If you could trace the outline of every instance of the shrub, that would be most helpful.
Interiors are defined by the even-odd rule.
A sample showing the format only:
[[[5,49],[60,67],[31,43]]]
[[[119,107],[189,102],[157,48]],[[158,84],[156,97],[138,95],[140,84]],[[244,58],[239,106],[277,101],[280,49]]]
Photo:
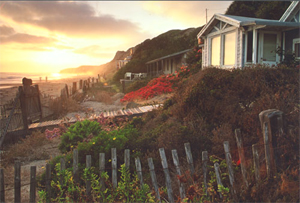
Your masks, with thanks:
[[[78,143],[83,141],[84,139],[89,137],[93,137],[99,134],[101,130],[101,127],[98,122],[94,121],[87,120],[83,120],[85,121],[77,122],[69,127],[66,133],[64,133],[61,137],[61,144],[59,145],[59,149],[64,153],[70,151],[72,147],[76,147]]]

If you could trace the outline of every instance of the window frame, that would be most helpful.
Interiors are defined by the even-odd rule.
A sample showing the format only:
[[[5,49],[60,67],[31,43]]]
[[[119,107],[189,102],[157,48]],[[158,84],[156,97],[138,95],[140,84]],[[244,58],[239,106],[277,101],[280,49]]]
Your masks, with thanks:
[[[300,47],[300,38],[295,38],[294,40],[293,38],[292,50],[294,54],[295,52],[295,45],[298,44],[299,44]],[[297,57],[295,54],[295,59],[299,59],[298,60],[300,59],[300,55]]]

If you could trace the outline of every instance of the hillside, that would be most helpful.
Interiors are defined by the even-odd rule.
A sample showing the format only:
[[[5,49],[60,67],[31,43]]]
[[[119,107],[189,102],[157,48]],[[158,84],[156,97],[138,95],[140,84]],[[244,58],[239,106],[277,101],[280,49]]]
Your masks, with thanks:
[[[201,27],[196,28],[190,28],[183,30],[171,30],[156,37],[152,39],[148,39],[136,46],[136,50],[133,55],[132,60],[125,66],[116,73],[113,78],[114,81],[117,82],[124,76],[125,72],[146,72],[145,63],[151,60],[167,55],[187,49],[191,48],[196,45],[197,41],[196,36],[199,31],[200,31]]]

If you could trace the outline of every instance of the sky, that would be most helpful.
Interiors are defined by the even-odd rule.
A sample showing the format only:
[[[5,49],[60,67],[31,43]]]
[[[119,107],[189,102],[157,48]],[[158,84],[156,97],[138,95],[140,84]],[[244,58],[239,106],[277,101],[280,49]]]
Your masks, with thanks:
[[[151,39],[165,32],[175,29],[186,29],[192,27],[198,27],[206,24],[206,14],[205,10],[207,9],[207,22],[212,17],[214,13],[224,13],[232,1],[112,1],[47,1],[0,1],[0,72],[25,72],[29,73],[40,72],[45,72],[56,73],[65,68],[74,68],[83,65],[100,65],[111,61],[117,51],[126,51],[131,47],[138,45],[147,39]]]

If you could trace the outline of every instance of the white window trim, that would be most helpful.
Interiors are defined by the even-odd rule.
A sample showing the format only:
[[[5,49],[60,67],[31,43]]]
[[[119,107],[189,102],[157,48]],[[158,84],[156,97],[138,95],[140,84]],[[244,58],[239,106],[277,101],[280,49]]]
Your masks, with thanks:
[[[263,46],[264,37],[262,36],[265,34],[275,34],[277,35],[276,42],[276,49],[280,46],[282,45],[280,45],[281,39],[281,34],[280,32],[272,31],[258,31],[259,35],[260,33],[259,40],[259,46],[257,52],[258,50],[258,63],[262,64],[263,63],[265,62],[262,60]],[[278,64],[280,62],[280,58],[278,54],[276,52],[276,61],[274,63]]]
[[[208,62],[209,66],[212,66],[211,62],[212,54],[212,40],[215,36],[216,37],[220,36],[220,57],[219,61],[220,65],[216,66],[217,67],[226,68],[224,69],[232,68],[236,68],[237,64],[237,52],[238,46],[237,48],[238,40],[238,29],[234,28],[229,28],[231,29],[226,30],[225,28],[226,32],[224,32],[217,34],[211,33],[213,34],[208,37],[209,47],[210,53],[208,59],[209,60]],[[234,32],[235,34],[235,55],[235,63],[231,65],[224,65],[224,39],[226,34],[229,34]]]
[[[293,38],[293,43],[292,48],[294,54],[295,52],[295,44],[299,43],[300,45],[300,38],[295,38],[294,40]],[[299,57],[295,57],[295,59],[300,59],[300,55]]]

